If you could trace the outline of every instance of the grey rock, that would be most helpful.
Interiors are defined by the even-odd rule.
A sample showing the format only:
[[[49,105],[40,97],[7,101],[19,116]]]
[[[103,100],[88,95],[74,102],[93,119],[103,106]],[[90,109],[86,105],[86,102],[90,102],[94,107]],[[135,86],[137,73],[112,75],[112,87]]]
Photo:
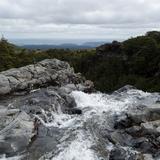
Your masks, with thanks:
[[[0,94],[3,95],[9,93],[11,91],[10,84],[10,83],[8,79],[5,75],[1,74],[0,75]]]
[[[154,121],[143,123],[141,123],[141,126],[144,134],[153,134],[157,136],[160,136],[160,120],[156,120],[158,121]]]
[[[122,148],[117,148],[119,147],[115,148],[112,150],[111,151],[109,158],[109,160],[143,160],[145,159],[141,159],[141,155],[137,153],[133,153],[129,151]]]
[[[112,150],[110,156],[109,160],[125,160],[126,158],[125,150],[117,148],[117,149]]]
[[[152,155],[150,154],[143,154],[144,160],[154,160]]]
[[[132,126],[133,122],[131,118],[126,114],[122,114],[118,116],[117,116],[114,123],[114,128],[118,129],[127,128],[131,126]]]
[[[137,89],[133,86],[129,85],[125,85],[125,86],[121,88],[114,92],[117,93],[125,92],[132,89]]]
[[[9,142],[8,142],[2,141],[4,142],[0,142],[0,154],[4,154],[4,153],[8,155],[12,155],[14,151],[14,150],[11,146]]]
[[[135,141],[135,146],[133,146],[144,153],[152,153],[152,154],[156,152],[156,150],[154,146],[154,144],[150,143],[150,141],[146,138],[144,137],[140,137],[142,138],[137,138]]]
[[[20,152],[24,151],[29,144],[31,140],[35,133],[34,132],[34,124],[29,115],[28,115],[24,112],[19,113],[18,117],[17,115],[16,117],[16,112],[12,112],[12,115],[12,116],[8,115],[7,115],[2,119],[7,119],[5,126],[0,130],[0,136],[4,138],[2,139],[1,137],[0,149],[3,154],[9,155],[13,155],[19,152]],[[10,123],[8,123],[8,120],[10,120]],[[15,113],[15,116],[13,116],[14,115]]]
[[[77,108],[71,108],[67,110],[67,113],[70,114],[78,114],[78,115],[82,114],[82,110]]]
[[[65,93],[64,92],[69,94],[73,91],[77,90],[77,86],[74,84],[68,84],[66,85],[59,88],[61,89],[59,89],[61,93]]]
[[[71,68],[67,62],[60,61],[56,59],[47,59],[45,60],[33,65],[30,65],[16,69],[11,69],[0,73],[0,95],[4,95],[13,92],[21,90],[31,90],[31,89],[44,86],[55,85],[63,86],[69,84],[75,84],[82,83],[85,81],[82,77],[77,74],[75,74],[73,68]],[[93,86],[89,86],[87,87],[91,87]]]
[[[155,120],[160,119],[160,104],[157,104],[153,105],[149,107],[148,106],[148,111],[150,114],[150,120]]]
[[[133,126],[131,127],[126,129],[126,132],[131,135],[135,136],[140,134],[142,130],[143,129],[139,126]]]
[[[127,145],[128,146],[132,146],[133,145],[132,142],[132,137],[128,134],[123,132],[115,131],[112,133],[111,132],[111,137],[115,144],[119,144],[123,146]]]

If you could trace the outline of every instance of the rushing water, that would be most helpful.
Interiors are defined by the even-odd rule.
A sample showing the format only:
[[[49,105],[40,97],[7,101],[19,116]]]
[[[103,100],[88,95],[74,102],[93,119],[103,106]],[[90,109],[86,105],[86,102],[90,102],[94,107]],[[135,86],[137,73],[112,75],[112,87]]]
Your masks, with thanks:
[[[107,157],[104,158],[95,148],[100,139],[95,132],[96,128],[89,124],[95,123],[101,125],[107,119],[104,119],[104,115],[109,114],[107,115],[112,115],[119,114],[125,111],[130,107],[140,103],[145,105],[145,103],[150,104],[154,103],[157,99],[157,97],[151,95],[153,94],[143,92],[138,90],[131,90],[125,93],[109,95],[100,93],[89,94],[78,91],[71,92],[77,104],[78,108],[82,109],[83,113],[82,115],[74,116],[68,115],[60,113],[53,113],[55,118],[55,122],[46,125],[50,126],[52,125],[57,126],[58,123],[59,128],[66,128],[66,131],[60,142],[58,146],[58,151],[48,154],[40,159],[47,159],[47,157],[53,157],[49,159],[56,160],[96,160],[107,159]],[[105,147],[109,150],[112,149],[112,144],[108,143]]]
[[[99,93],[88,94],[79,91],[75,91],[71,93],[75,100],[78,108],[82,109],[82,115],[73,115],[63,114],[60,110],[56,112],[52,112],[53,121],[46,123],[41,119],[39,120],[47,127],[56,127],[60,129],[64,129],[64,133],[60,140],[59,145],[58,143],[57,149],[41,157],[40,160],[45,160],[49,159],[56,160],[96,160],[107,159],[105,151],[102,153],[99,151],[107,150],[111,150],[113,145],[108,142],[103,144],[103,139],[99,138],[99,133],[96,132],[101,125],[102,127],[104,122],[106,126],[107,116],[105,115],[110,115],[110,116],[119,114],[128,110],[128,108],[138,104],[146,104],[148,105],[153,103],[159,98],[158,94],[152,94],[144,92],[137,90],[130,90],[123,93],[117,93],[110,95]],[[10,160],[4,157],[0,160]],[[21,159],[20,157],[16,158],[16,157],[12,160]]]

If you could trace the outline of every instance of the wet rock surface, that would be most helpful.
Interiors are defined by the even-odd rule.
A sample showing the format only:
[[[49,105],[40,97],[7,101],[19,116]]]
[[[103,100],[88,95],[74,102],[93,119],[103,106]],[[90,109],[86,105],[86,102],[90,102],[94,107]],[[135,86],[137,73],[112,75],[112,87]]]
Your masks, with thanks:
[[[97,160],[101,159],[108,160],[158,160],[160,157],[160,106],[159,102],[160,98],[160,93],[147,93],[140,91],[129,85],[118,90],[109,95],[97,92],[93,93],[93,83],[80,76],[80,74],[75,74],[72,68],[66,63],[55,59],[53,60],[46,60],[33,65],[28,66],[18,69],[14,69],[0,73],[0,157],[6,156],[11,159],[17,155],[17,159],[28,160]]]

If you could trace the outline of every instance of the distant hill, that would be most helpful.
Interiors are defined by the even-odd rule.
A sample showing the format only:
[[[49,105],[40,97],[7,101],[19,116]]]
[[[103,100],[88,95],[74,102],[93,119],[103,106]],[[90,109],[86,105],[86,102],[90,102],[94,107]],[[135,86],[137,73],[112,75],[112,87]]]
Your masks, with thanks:
[[[50,45],[44,44],[37,44],[35,45],[36,44],[23,45],[20,47],[27,49],[38,49],[43,50],[52,49],[56,48],[54,49],[87,49],[96,48],[96,47],[101,45],[105,43],[106,42],[87,42],[80,45],[71,43],[66,43],[58,45],[54,45],[53,43],[53,45],[49,44]]]
[[[104,44],[105,44],[107,43],[102,41],[100,42],[87,42],[82,44],[85,46],[89,46],[94,48]],[[108,43],[109,43],[109,42],[108,41]]]

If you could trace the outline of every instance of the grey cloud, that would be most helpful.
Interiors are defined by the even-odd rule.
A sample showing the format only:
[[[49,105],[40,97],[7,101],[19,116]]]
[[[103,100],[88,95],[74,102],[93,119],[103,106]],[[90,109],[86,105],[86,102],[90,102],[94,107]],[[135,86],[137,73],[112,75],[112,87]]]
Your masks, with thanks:
[[[59,37],[81,36],[85,37],[107,37],[108,35],[113,38],[119,36],[123,37],[132,36],[137,34],[142,33],[147,30],[158,29],[160,19],[159,15],[160,5],[160,1],[158,0],[104,0],[39,0],[0,0],[0,32],[7,34],[9,36],[18,36],[22,37],[25,36],[36,37],[38,34],[44,37],[54,36]]]

